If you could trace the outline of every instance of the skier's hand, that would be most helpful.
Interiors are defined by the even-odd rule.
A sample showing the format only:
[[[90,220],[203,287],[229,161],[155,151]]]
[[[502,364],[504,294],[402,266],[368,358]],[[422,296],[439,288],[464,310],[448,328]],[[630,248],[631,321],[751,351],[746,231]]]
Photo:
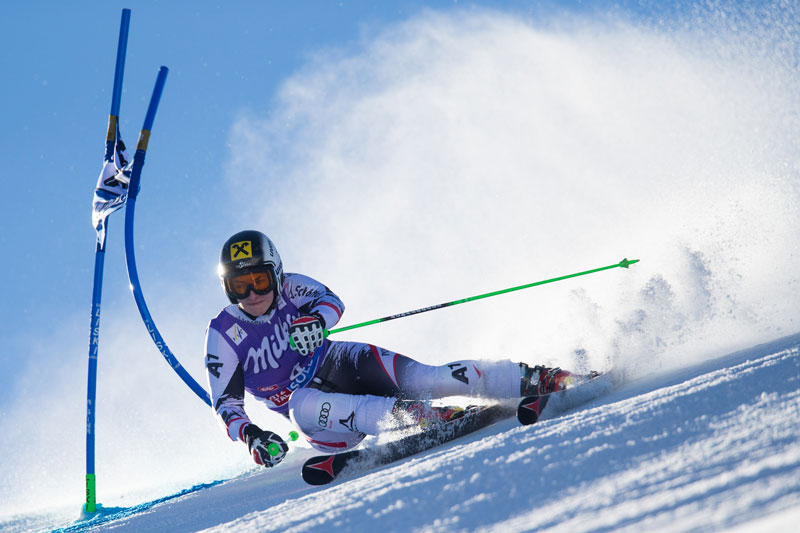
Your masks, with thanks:
[[[288,444],[278,435],[270,431],[262,430],[256,425],[251,423],[246,426],[243,431],[248,448],[253,459],[256,463],[265,467],[271,467],[275,466],[281,462],[288,451]]]
[[[324,326],[320,317],[313,315],[307,315],[299,317],[293,321],[289,327],[289,334],[291,338],[294,349],[302,355],[310,355],[323,344],[324,338]]]

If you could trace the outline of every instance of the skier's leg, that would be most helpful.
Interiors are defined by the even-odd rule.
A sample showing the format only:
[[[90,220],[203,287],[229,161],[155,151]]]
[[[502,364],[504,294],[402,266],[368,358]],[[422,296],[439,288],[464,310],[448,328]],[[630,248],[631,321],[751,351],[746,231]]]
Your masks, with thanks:
[[[346,342],[332,342],[325,363],[318,373],[312,386],[324,391],[412,398],[436,398],[458,395],[498,398],[512,398],[524,395],[521,385],[525,366],[508,360],[496,361],[462,360],[439,366],[427,365],[392,351],[369,344]]]
[[[461,360],[438,366],[426,365],[405,357],[401,362],[402,368],[398,373],[401,377],[400,385],[405,394],[410,397],[418,397],[428,395],[432,397],[440,397],[460,395],[494,398],[512,398],[520,396],[520,384],[521,376],[520,365],[509,360],[496,361],[474,360]]]
[[[333,392],[349,394],[363,394],[379,396],[397,396],[401,394],[396,373],[396,358],[402,356],[369,344],[362,343],[333,341],[330,345],[325,361],[308,386],[326,392]]]
[[[406,371],[400,374],[407,377],[402,384],[402,390],[419,393],[430,390],[435,396],[464,395],[501,399],[528,396],[532,394],[547,394],[563,388],[572,374],[561,369],[538,366],[530,367],[524,363],[515,363],[509,360],[494,361],[476,360],[462,360],[439,366],[424,365],[409,359],[406,363]]]
[[[480,396],[492,398],[513,398],[531,394],[533,389],[542,392],[540,378],[554,373],[545,373],[543,367],[531,367],[508,360],[502,361],[463,360],[439,366],[426,365],[400,354],[369,344],[346,342],[332,342],[324,363],[307,388],[296,391],[289,400],[290,417],[312,443],[326,439],[337,439],[350,447],[360,442],[364,434],[376,435],[379,431],[379,422],[395,411],[395,407],[408,412],[406,405],[396,405],[396,398],[424,399],[451,396]],[[435,416],[446,419],[455,415],[446,409]],[[430,414],[421,411],[415,414],[420,419],[429,418]],[[339,436],[320,437],[322,433]]]
[[[396,400],[390,397],[323,392],[312,388],[304,388],[294,392],[289,400],[290,418],[314,447],[324,451],[341,451],[357,445],[366,434],[375,435],[379,433],[379,422],[391,412]]]
[[[445,420],[460,416],[460,409],[439,408],[436,412],[422,405],[395,404],[398,397],[420,398],[470,394],[477,395],[482,392],[487,381],[497,387],[491,375],[499,372],[490,372],[490,376],[470,374],[480,372],[475,361],[468,370],[462,364],[438,367],[423,365],[409,358],[382,348],[362,343],[332,342],[325,362],[307,387],[294,392],[289,401],[290,417],[297,427],[316,448],[328,450],[349,448],[358,444],[365,434],[377,435],[381,421],[392,421],[393,414],[405,421],[402,411],[422,423],[436,419]],[[519,390],[519,367],[512,364],[516,386],[517,394]],[[483,362],[487,366],[497,365]]]

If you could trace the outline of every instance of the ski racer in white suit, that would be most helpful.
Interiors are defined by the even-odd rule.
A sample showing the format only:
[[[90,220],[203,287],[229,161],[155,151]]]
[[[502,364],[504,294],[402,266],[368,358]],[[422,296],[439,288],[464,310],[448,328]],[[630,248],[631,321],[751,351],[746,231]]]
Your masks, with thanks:
[[[426,365],[386,349],[363,343],[332,341],[324,337],[323,330],[333,328],[342,316],[344,305],[336,295],[321,283],[301,274],[284,273],[281,259],[272,241],[259,231],[247,230],[233,235],[224,245],[220,257],[219,274],[225,292],[231,303],[209,322],[206,337],[206,367],[213,408],[231,440],[243,440],[255,462],[268,467],[278,464],[288,450],[287,444],[275,433],[261,429],[251,422],[244,408],[244,393],[249,393],[266,404],[268,408],[289,417],[314,448],[328,453],[353,448],[367,435],[378,434],[381,420],[409,415],[419,423],[456,417],[459,410],[450,408],[431,408],[422,400],[456,395],[507,398],[550,392],[559,388],[569,372],[508,361],[462,360],[439,366]],[[271,443],[277,444],[278,454],[272,455],[268,450]]]

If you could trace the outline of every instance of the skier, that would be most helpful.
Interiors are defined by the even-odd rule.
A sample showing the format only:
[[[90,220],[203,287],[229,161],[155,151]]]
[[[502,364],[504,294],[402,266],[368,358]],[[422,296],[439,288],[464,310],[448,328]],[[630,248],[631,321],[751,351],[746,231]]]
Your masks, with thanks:
[[[288,417],[313,447],[329,454],[355,447],[365,436],[378,434],[382,421],[408,417],[420,424],[455,418],[464,412],[457,408],[432,408],[423,400],[458,395],[497,398],[511,398],[552,392],[563,387],[571,374],[560,369],[503,361],[462,360],[439,366],[427,365],[386,349],[365,343],[332,341],[324,337],[324,330],[332,328],[340,319],[345,307],[339,298],[324,285],[302,274],[285,273],[276,247],[267,236],[251,229],[234,234],[223,244],[218,271],[223,288],[231,303],[209,322],[206,337],[206,366],[213,407],[231,440],[244,440],[255,463],[269,468],[282,461],[289,447],[279,435],[252,424],[244,408],[245,390],[276,412]],[[273,454],[269,454],[268,447],[274,442]]]

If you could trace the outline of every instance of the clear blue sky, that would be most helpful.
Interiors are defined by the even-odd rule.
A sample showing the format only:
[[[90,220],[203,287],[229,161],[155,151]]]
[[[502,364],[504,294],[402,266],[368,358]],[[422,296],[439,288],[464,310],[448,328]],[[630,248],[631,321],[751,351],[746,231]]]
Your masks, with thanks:
[[[123,6],[133,9],[121,109],[122,137],[134,147],[159,65],[167,65],[171,70],[154,128],[144,176],[137,233],[141,241],[164,249],[139,261],[144,281],[153,265],[182,268],[163,236],[174,237],[191,246],[208,227],[209,216],[229,218],[242,198],[223,189],[222,168],[231,151],[227,143],[229,127],[239,114],[268,109],[275,87],[318,49],[356,45],[360,35],[417,11],[423,2],[131,2],[103,1],[71,3],[34,1],[7,3],[0,25],[0,64],[4,73],[1,146],[4,163],[0,182],[2,267],[3,291],[2,318],[5,349],[0,357],[4,367],[18,357],[40,328],[83,312],[88,317],[91,295],[94,237],[90,222],[90,201],[100,166],[110,101],[120,13]],[[122,212],[112,215],[104,299],[106,312],[113,312],[114,303],[127,296],[122,252]]]

